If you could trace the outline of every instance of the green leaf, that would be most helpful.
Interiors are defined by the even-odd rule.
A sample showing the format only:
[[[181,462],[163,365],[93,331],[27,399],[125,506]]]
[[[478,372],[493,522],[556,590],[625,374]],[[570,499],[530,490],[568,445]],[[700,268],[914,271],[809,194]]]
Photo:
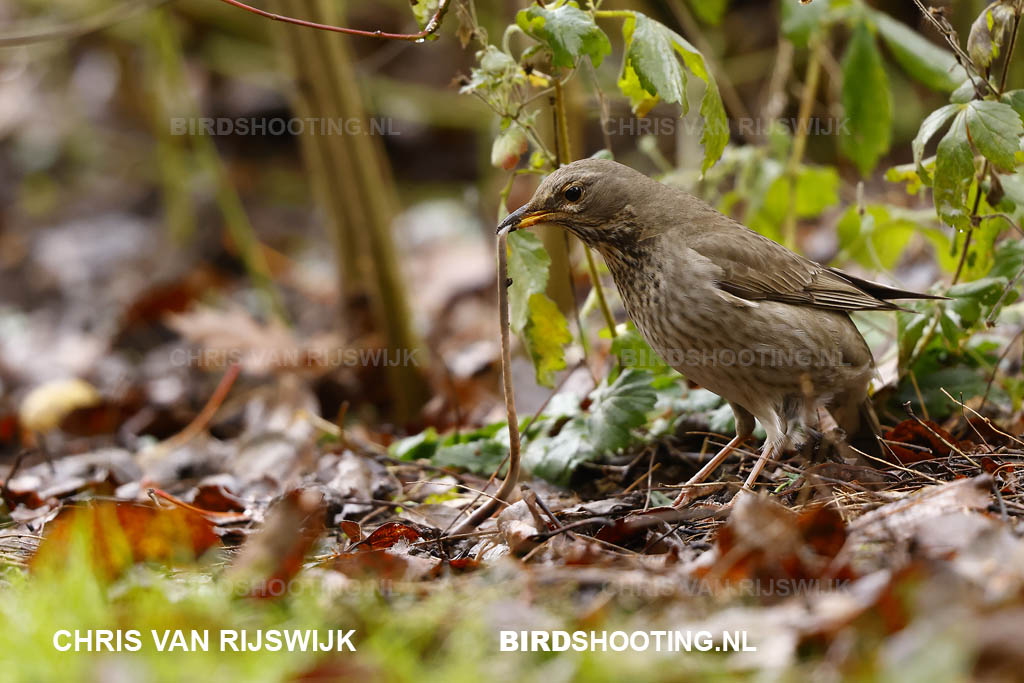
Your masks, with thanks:
[[[724,399],[710,391],[705,389],[690,389],[680,403],[680,408],[683,412],[690,413],[702,413],[711,411],[719,407],[724,404]]]
[[[882,205],[866,206],[862,216],[856,206],[851,206],[839,221],[837,228],[840,244],[848,255],[866,268],[890,270],[899,262],[907,244],[919,228],[917,223],[907,218],[891,213],[889,207]]]
[[[638,117],[644,117],[658,102],[659,97],[648,92],[641,83],[632,65],[626,64],[617,84],[622,94],[629,99],[632,111]]]
[[[1024,90],[1019,90],[1005,92],[1001,99],[1003,102],[1011,106],[1017,113],[1024,122]]]
[[[950,225],[961,230],[966,230],[970,227],[969,210],[966,205],[966,194],[973,181],[975,171],[974,156],[967,134],[966,121],[966,111],[960,111],[954,119],[949,130],[939,143],[936,158],[934,185],[934,200],[939,217]]]
[[[581,463],[596,460],[600,455],[594,448],[590,441],[585,420],[581,416],[577,416],[562,426],[557,435],[536,440],[523,452],[522,463],[523,467],[535,475],[557,484],[565,486],[569,484],[572,474]]]
[[[976,98],[976,91],[974,83],[969,77],[962,82],[950,95],[950,102],[960,104],[964,104]]]
[[[971,282],[961,283],[950,288],[947,292],[947,296],[953,298],[952,308],[960,317],[962,326],[966,328],[974,325],[999,299],[1008,283],[1007,277],[986,277]]]
[[[895,60],[908,75],[930,88],[942,92],[952,92],[967,78],[967,74],[951,52],[933,43],[920,33],[882,12],[869,9],[869,15],[876,26],[883,40],[891,52]]]
[[[430,460],[436,466],[457,468],[482,475],[489,475],[497,469],[508,454],[508,448],[503,444],[490,440],[478,440],[470,442],[444,446],[440,447]]]
[[[726,434],[735,432],[735,414],[730,405],[726,403],[711,412],[708,417],[708,428],[710,431],[722,434]]]
[[[891,140],[893,114],[891,96],[887,77],[869,25],[862,20],[855,28],[842,62],[843,83],[841,100],[849,125],[849,133],[840,137],[840,146],[843,153],[856,164],[862,175],[866,177],[889,148]]]
[[[655,405],[656,395],[651,383],[653,378],[649,373],[626,368],[611,385],[606,381],[590,394],[591,402],[590,412],[585,416],[576,416],[562,426],[554,437],[543,437],[530,443],[523,456],[523,466],[534,474],[561,485],[567,485],[573,472],[581,463],[596,460],[606,454],[616,452],[633,442],[632,430],[646,423],[648,413]]]
[[[906,364],[923,335],[925,329],[930,323],[930,317],[913,312],[898,311],[897,315],[898,364],[901,371],[906,370]]]
[[[1014,278],[1024,267],[1024,240],[1007,240],[1000,244],[994,253],[993,266],[989,272],[990,276],[997,277]]]
[[[427,24],[436,12],[439,4],[439,0],[410,0],[413,12],[418,25],[421,29],[425,28]]]
[[[795,211],[798,218],[813,218],[819,216],[825,209],[838,203],[839,176],[837,170],[832,167],[801,166],[798,172],[796,183]],[[776,239],[781,238],[779,230],[789,210],[791,198],[790,185],[791,181],[789,175],[779,174],[771,183],[759,202],[752,202],[753,213],[748,213],[746,220],[749,227],[766,236]]]
[[[664,361],[649,345],[631,322],[617,327],[617,333],[611,344],[611,351],[619,360],[623,367],[645,370],[657,375],[663,374],[668,371],[668,367]]]
[[[934,136],[948,121],[957,112],[963,110],[964,106],[957,104],[948,104],[934,111],[926,117],[912,143],[913,158],[920,177],[924,183],[929,185],[933,182],[922,162],[924,149],[927,144]]]
[[[994,275],[991,271],[994,264],[995,244],[1000,235],[1010,227],[1002,218],[993,218],[981,221],[972,231],[973,237],[962,275],[965,281],[970,281],[989,275]],[[984,199],[980,203],[979,211],[981,215],[991,214],[992,210]],[[961,235],[957,235],[957,254],[962,248],[962,242]]]
[[[808,4],[802,4],[796,0],[782,0],[782,21],[781,28],[785,37],[800,47],[804,47],[808,44],[811,34],[823,26],[827,17],[830,6],[829,0],[822,0]]]
[[[993,101],[977,100],[970,102],[967,106],[966,126],[970,139],[981,154],[985,156],[997,169],[1009,173],[1013,172],[1015,165],[1015,154],[1020,148],[1020,138],[1024,131],[1021,118],[1009,104]]]
[[[686,96],[687,76],[676,55],[680,58],[690,72],[705,82],[705,90],[700,107],[703,129],[700,141],[704,147],[703,174],[720,158],[729,138],[729,125],[717,84],[701,53],[683,37],[662,24],[637,11],[623,21],[623,35],[627,50],[618,84],[621,92],[629,98],[635,112],[642,116],[658,98],[681,106],[683,115],[688,112],[689,104]]]
[[[728,0],[689,0],[689,4],[696,15],[704,22],[714,26],[719,26],[730,1]]]
[[[924,397],[928,413],[934,420],[941,420],[952,413],[954,406],[941,391],[943,389],[951,395],[968,397],[981,395],[986,391],[987,379],[982,371],[963,365],[952,367],[940,368],[927,372],[919,372],[915,367],[915,374],[918,384],[916,389],[909,378],[905,378],[899,385],[896,400],[901,403],[911,401],[914,405],[918,404],[918,388]]]
[[[413,460],[432,457],[438,448],[438,435],[434,427],[429,427],[421,433],[401,439],[391,444],[388,450],[391,456],[403,460]]]
[[[535,294],[546,290],[551,260],[540,239],[535,234],[521,229],[508,235],[508,274],[512,282],[509,291],[510,326],[515,333],[523,332],[529,320],[530,298]]]
[[[673,32],[675,50],[680,53],[686,66],[692,73],[705,82],[705,90],[702,100],[700,111],[703,122],[703,129],[700,141],[704,149],[704,158],[701,169],[702,175],[717,162],[729,140],[729,126],[727,117],[717,84],[702,54],[686,40]]]
[[[635,13],[623,21],[623,33],[626,50],[622,80],[631,81],[627,69],[632,68],[637,81],[646,93],[651,96],[657,96],[668,102],[681,104],[684,115],[688,109],[686,94],[686,74],[675,55],[671,31],[662,24],[639,13]]]
[[[565,368],[564,347],[572,340],[567,321],[553,300],[542,292],[532,294],[529,300],[529,316],[528,323],[524,331],[528,349],[535,367],[536,380],[540,385],[550,387],[554,386],[554,373]]]
[[[904,191],[909,195],[916,195],[924,185],[921,176],[918,171],[915,163],[908,163],[890,167],[885,173],[884,177],[888,182],[897,183],[904,183]]]
[[[627,368],[610,384],[604,383],[591,394],[592,401],[587,421],[591,441],[598,450],[610,452],[618,451],[628,445],[632,440],[631,430],[645,423],[647,413],[655,406],[656,394],[651,384],[654,377],[648,372]]]
[[[551,9],[537,5],[533,5],[517,14],[516,23],[526,33],[549,47],[552,53],[552,61],[555,66],[570,68],[574,67],[577,58],[584,55],[589,57],[596,68],[611,51],[611,45],[607,35],[597,26],[589,13],[582,10],[574,3],[570,2]]]
[[[987,69],[1000,54],[1003,40],[1006,29],[1014,23],[1014,11],[1009,3],[995,2],[984,8],[972,24],[967,43],[967,51],[973,62],[979,67]]]

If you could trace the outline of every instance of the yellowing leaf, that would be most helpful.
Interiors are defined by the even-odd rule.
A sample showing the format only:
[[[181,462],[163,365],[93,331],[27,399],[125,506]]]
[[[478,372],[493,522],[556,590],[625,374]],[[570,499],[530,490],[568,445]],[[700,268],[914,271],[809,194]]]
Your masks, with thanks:
[[[19,410],[19,419],[23,428],[28,431],[44,433],[58,427],[63,418],[76,409],[94,406],[101,402],[101,397],[94,387],[84,380],[77,378],[50,381],[34,388],[24,397]]]
[[[564,347],[572,340],[567,321],[553,300],[541,291],[532,295],[529,300],[529,321],[525,330],[528,349],[534,363],[537,382],[542,385],[550,387],[554,385],[554,373],[565,368]]]

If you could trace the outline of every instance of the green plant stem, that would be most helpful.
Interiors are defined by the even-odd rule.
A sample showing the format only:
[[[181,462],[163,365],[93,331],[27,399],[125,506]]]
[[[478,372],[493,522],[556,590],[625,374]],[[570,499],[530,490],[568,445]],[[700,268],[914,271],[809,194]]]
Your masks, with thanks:
[[[561,82],[556,79],[555,88],[556,138],[558,142],[559,164],[568,163],[570,158],[567,117],[565,111],[564,93]],[[593,256],[589,247],[583,245],[589,273],[601,310],[612,337],[616,337],[615,322],[606,299]]]
[[[976,192],[971,215],[971,226],[966,233],[964,242],[956,270],[952,279],[951,285],[955,285],[958,281],[962,273],[973,235],[974,227],[974,219],[977,219],[982,190],[981,183],[984,178],[989,172],[989,164],[987,159],[982,168],[981,172],[976,179]]]
[[[595,292],[598,302],[598,304],[609,330],[610,336],[614,339],[617,335],[615,321],[612,315],[606,299],[598,276],[596,264],[593,258],[591,250],[585,246],[584,251],[586,258],[590,275],[592,279]]]
[[[804,87],[801,96],[797,128],[786,170],[789,184],[789,205],[783,229],[784,244],[792,250],[796,246],[796,211],[797,177],[806,147],[808,124],[819,82],[824,44],[820,37],[813,37],[811,44],[811,48],[806,70]]]

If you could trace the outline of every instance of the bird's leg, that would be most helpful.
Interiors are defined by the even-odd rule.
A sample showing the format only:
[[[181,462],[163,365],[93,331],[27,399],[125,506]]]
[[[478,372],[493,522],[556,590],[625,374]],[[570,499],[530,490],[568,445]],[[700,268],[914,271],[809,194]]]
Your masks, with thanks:
[[[697,492],[693,490],[693,486],[702,482],[720,465],[722,461],[749,438],[749,434],[745,435],[737,435],[731,440],[694,475],[682,487],[672,506],[678,508],[684,506],[694,498]]]
[[[758,459],[742,488],[749,491],[761,472],[767,464],[770,459],[774,459],[775,454],[779,449],[774,439],[769,439],[765,444]]]

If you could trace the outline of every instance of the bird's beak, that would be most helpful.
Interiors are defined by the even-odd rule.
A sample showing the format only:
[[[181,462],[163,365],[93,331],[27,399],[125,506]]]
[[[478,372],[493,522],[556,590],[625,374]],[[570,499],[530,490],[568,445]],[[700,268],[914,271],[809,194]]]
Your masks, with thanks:
[[[508,215],[497,227],[496,233],[506,229],[510,232],[545,222],[555,212],[545,211],[531,210],[528,203]]]

